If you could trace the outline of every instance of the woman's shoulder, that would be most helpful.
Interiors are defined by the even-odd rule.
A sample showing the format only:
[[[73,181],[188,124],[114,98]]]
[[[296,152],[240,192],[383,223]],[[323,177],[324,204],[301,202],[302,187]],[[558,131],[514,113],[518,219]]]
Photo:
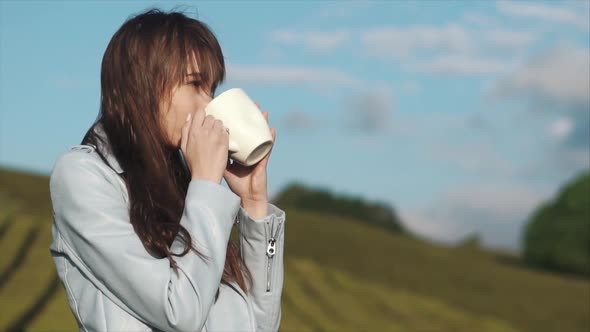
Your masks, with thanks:
[[[101,158],[94,147],[90,145],[75,145],[64,152],[57,158],[50,175],[50,188],[52,191],[57,188],[70,187],[86,186],[90,184],[97,185],[102,183],[107,184],[111,183],[114,178],[119,177]]]

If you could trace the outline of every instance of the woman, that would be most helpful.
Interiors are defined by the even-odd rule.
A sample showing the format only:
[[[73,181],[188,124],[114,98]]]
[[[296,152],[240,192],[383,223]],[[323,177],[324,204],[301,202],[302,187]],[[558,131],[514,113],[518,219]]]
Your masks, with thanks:
[[[68,301],[81,331],[277,331],[280,323],[283,274],[284,212],[268,202],[266,172],[269,155],[256,165],[248,168],[228,162],[228,133],[220,122],[202,112],[226,74],[222,51],[212,32],[202,23],[180,13],[151,10],[126,21],[112,38],[104,54],[101,71],[101,107],[99,116],[82,141],[60,157],[55,164],[49,179],[54,218],[51,252],[59,275],[66,290]],[[233,224],[238,224],[240,252],[229,239]],[[220,184],[224,177],[229,189]]]

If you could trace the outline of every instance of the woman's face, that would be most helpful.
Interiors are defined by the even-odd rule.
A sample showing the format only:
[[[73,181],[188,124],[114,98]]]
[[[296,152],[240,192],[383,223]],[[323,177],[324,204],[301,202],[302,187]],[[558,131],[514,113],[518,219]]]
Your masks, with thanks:
[[[193,115],[197,112],[204,111],[205,106],[213,99],[209,93],[211,87],[205,86],[198,72],[190,72],[185,76],[185,80],[181,82],[172,90],[170,103],[164,103],[161,107],[163,114],[163,126],[169,143],[180,148],[181,134],[182,128],[189,114]]]

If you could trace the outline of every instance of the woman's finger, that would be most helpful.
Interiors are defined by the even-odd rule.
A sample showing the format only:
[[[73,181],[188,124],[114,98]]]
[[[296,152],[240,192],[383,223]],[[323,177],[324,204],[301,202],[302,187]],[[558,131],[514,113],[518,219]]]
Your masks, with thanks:
[[[207,115],[204,120],[203,123],[203,128],[212,129],[214,128],[216,120],[212,115]]]
[[[182,151],[186,153],[186,149],[188,140],[188,135],[191,127],[192,121],[192,117],[190,113],[189,113],[183,126],[181,132],[181,142],[180,146]]]
[[[203,126],[203,125],[205,118],[206,115],[204,111],[198,110],[200,111],[196,111],[192,116],[191,130],[197,129]]]
[[[214,120],[213,123],[212,129],[215,131],[221,132],[224,131],[224,126],[222,121],[220,120]]]
[[[260,103],[256,102],[255,104],[259,109],[260,107]]]
[[[274,143],[276,135],[276,130],[273,128],[271,128],[271,133],[273,141],[273,145],[267,155],[259,162],[260,166],[257,167],[266,168],[271,154],[274,147]]]
[[[262,113],[268,124],[268,112],[267,111],[263,111]]]

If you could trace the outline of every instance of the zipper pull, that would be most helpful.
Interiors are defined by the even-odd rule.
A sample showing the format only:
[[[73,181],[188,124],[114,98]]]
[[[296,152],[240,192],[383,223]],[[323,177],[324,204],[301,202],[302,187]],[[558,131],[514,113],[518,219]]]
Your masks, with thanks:
[[[268,243],[267,250],[267,256],[272,258],[275,254],[276,250],[275,249],[276,240],[273,238],[271,238]]]

